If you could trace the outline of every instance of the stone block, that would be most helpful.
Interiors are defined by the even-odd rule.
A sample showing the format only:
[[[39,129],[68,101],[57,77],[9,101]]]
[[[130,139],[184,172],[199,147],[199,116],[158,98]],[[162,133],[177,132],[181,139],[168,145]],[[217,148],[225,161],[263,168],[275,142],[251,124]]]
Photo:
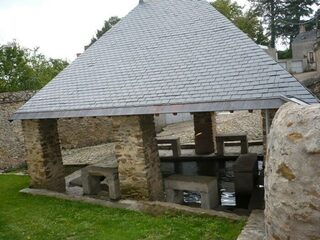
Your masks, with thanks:
[[[274,118],[268,138],[268,147],[265,174],[265,196],[266,206],[265,210],[266,228],[266,239],[288,239],[292,240],[311,239],[320,239],[320,176],[319,172],[320,166],[320,105],[303,106],[292,103],[288,103],[281,107]]]
[[[211,209],[215,207],[219,204],[219,196],[218,191],[217,178],[213,177],[201,176],[193,176],[177,175],[173,175],[165,179],[165,187],[167,199],[168,202],[178,203],[182,203],[183,199],[183,191],[187,191],[196,192],[200,193],[201,197],[201,207],[205,209]]]
[[[116,167],[109,167],[96,165],[92,165],[84,168],[81,170],[81,174],[83,190],[84,194],[91,195],[95,195],[99,193],[102,189],[101,188],[101,181],[103,177],[105,177],[105,181],[108,187],[109,196],[111,200],[116,200],[120,199],[120,186],[118,174],[118,168]]]
[[[236,195],[251,195],[252,192],[255,186],[255,178],[257,174],[257,154],[243,154],[245,155],[240,155],[240,157],[235,161],[234,166],[235,188]]]
[[[240,141],[241,143],[241,154],[247,154],[248,152],[248,142],[247,135],[239,135],[232,134],[228,135],[217,135],[216,137],[217,151],[217,155],[220,156],[224,156],[225,150],[225,142],[228,141]]]

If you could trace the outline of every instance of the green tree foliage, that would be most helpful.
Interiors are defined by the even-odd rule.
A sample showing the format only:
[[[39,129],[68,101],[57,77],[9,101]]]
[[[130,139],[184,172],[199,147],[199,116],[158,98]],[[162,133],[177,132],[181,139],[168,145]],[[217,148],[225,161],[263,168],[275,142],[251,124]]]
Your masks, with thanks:
[[[294,39],[299,33],[299,23],[307,22],[303,18],[308,18],[310,19],[314,12],[312,5],[318,5],[320,0],[284,0],[283,3],[284,8],[282,9],[281,16],[278,23],[278,28],[282,30],[278,34],[284,39],[289,39],[290,47],[291,50],[291,44]],[[311,30],[315,25],[316,21],[311,21],[306,24],[307,30]]]
[[[27,90],[36,90],[41,88],[49,82],[53,78],[62,70],[68,65],[68,62],[60,59],[54,59],[50,58],[48,59],[43,55],[38,52],[38,48],[33,50],[21,47],[18,43],[12,42],[5,45],[0,45],[0,92],[9,92]]]
[[[260,13],[264,20],[264,23],[267,24],[268,28],[268,37],[269,35],[271,39],[270,42],[270,46],[275,49],[276,44],[276,40],[279,35],[281,30],[277,24],[277,21],[278,23],[281,16],[281,13],[285,12],[284,11],[284,5],[283,0],[249,0],[253,5],[253,7],[256,11]]]
[[[210,4],[226,17],[233,22],[237,19],[237,18],[242,16],[242,7],[235,2],[231,2],[231,0],[217,0],[213,2]]]
[[[292,49],[285,49],[287,50],[279,51],[278,52],[278,58],[281,59],[291,59],[292,57]]]
[[[99,38],[103,36],[103,34],[107,32],[108,31],[121,20],[119,17],[115,16],[111,17],[107,20],[104,22],[104,26],[99,30],[97,30],[96,35],[96,36],[92,38],[90,44],[86,46],[85,45],[85,49],[89,48],[92,44],[96,42]]]
[[[210,4],[217,9],[221,13],[234,23],[237,27],[245,33],[258,44],[264,45],[268,45],[269,42],[267,37],[265,36],[263,27],[261,22],[258,17],[258,12],[251,8],[247,11],[244,11],[242,7],[235,2],[233,2],[230,0],[216,0]]]

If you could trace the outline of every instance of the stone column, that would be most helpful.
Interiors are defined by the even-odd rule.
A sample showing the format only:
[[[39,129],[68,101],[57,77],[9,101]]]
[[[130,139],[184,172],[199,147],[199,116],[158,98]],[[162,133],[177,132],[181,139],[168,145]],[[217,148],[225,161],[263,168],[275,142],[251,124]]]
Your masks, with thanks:
[[[261,114],[263,134],[263,140],[264,156],[266,160],[267,145],[268,143],[268,136],[271,126],[273,120],[275,116],[278,109],[269,109],[267,110],[261,110]]]
[[[156,200],[161,200],[163,197],[163,192],[162,177],[160,169],[160,160],[157,146],[154,120],[152,115],[147,115],[143,116],[133,116],[113,117],[113,132],[116,143],[115,151],[119,166],[119,171],[121,194],[126,197],[137,199]]]
[[[316,63],[317,73],[319,77],[320,73],[320,43],[317,39],[317,43],[315,45],[315,49],[314,47],[315,55]]]
[[[215,151],[215,147],[214,140],[216,133],[216,122],[215,113],[208,112],[205,112],[201,113],[194,113],[193,115],[194,121],[195,143],[195,150],[196,154],[210,154],[214,152]]]
[[[58,133],[57,126],[57,119],[47,119],[45,120],[23,120],[22,124],[25,141],[25,145],[27,158],[28,171],[30,176],[30,187],[34,188],[51,190],[53,191],[64,192],[65,190],[64,168],[63,166]]]
[[[320,166],[320,105],[302,106],[293,103],[289,103],[280,108],[273,122],[269,137],[268,150],[265,173],[265,194],[266,206],[265,210],[266,232],[266,239],[275,240],[285,240],[320,239],[320,176],[319,172]]]

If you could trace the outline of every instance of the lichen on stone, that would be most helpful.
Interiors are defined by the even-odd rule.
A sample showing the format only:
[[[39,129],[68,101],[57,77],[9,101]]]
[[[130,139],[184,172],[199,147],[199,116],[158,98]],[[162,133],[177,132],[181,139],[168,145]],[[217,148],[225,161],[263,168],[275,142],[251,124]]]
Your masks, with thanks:
[[[293,173],[291,169],[284,163],[283,163],[279,165],[277,172],[279,174],[285,178],[290,181],[294,180],[296,177]]]

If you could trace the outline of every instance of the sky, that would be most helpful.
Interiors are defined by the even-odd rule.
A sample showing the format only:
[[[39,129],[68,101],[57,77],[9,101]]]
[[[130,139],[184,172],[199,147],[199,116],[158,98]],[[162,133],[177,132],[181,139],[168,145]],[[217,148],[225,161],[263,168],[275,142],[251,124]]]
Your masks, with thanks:
[[[65,59],[71,61],[75,59],[77,53],[82,53],[84,46],[88,44],[98,29],[102,27],[105,20],[112,16],[116,16],[123,17],[138,4],[139,0],[0,0],[0,44],[4,44],[13,40],[15,40],[24,47],[32,48],[39,47],[40,52],[44,54],[48,57]],[[248,5],[247,0],[236,0],[241,6]]]

